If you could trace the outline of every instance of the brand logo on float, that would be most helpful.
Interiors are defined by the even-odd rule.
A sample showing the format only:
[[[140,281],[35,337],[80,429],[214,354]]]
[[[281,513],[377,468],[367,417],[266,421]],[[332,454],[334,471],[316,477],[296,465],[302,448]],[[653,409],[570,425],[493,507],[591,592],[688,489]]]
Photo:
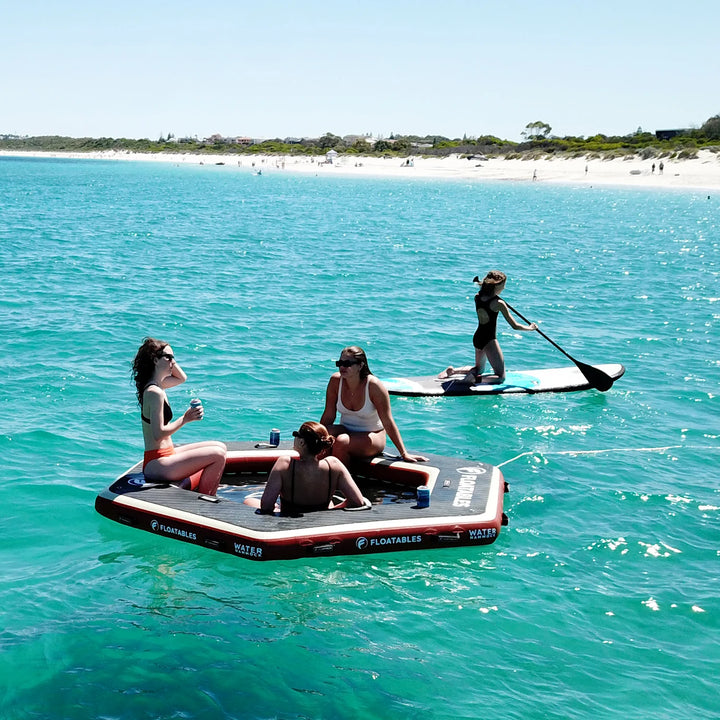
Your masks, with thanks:
[[[477,475],[486,474],[487,469],[479,466],[475,466],[473,467],[465,467],[457,468],[456,471],[462,475]]]
[[[151,528],[154,532],[158,532],[169,535],[184,538],[190,540],[196,540],[197,538],[195,533],[170,526],[164,525],[156,519],[151,520]]]
[[[475,467],[468,467],[456,468],[460,475],[457,492],[453,501],[453,507],[462,508],[470,507],[474,493],[477,476],[485,473],[486,469],[475,465]]]
[[[372,546],[378,546],[413,543],[422,543],[422,535],[404,535],[402,536],[394,536],[375,538],[371,539],[370,544]]]
[[[234,542],[234,549],[236,553],[248,557],[262,557],[262,548],[260,547],[242,544],[243,543]]]
[[[370,547],[374,547],[390,545],[416,543],[422,543],[422,535],[402,535],[400,536],[392,536],[373,538],[369,540],[364,537],[357,538],[356,543],[357,549],[364,550]]]
[[[488,528],[484,528],[470,529],[469,532],[470,539],[484,539],[493,538],[497,536],[497,530],[493,527]]]

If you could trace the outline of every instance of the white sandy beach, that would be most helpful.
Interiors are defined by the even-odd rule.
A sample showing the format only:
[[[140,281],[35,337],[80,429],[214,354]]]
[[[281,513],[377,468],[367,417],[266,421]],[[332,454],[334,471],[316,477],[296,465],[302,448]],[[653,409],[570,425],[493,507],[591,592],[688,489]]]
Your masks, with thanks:
[[[332,164],[325,162],[325,157],[249,155],[143,154],[118,151],[83,153],[0,151],[0,156],[49,157],[60,158],[145,161],[193,165],[224,165],[230,170],[259,171],[264,174],[289,172],[322,175],[409,177],[480,181],[485,180],[569,184],[581,186],[624,186],[668,189],[675,188],[719,190],[720,186],[720,154],[702,149],[696,159],[674,160],[659,158],[644,160],[637,157],[607,160],[582,158],[525,160],[492,158],[487,160],[464,159],[457,155],[441,158],[413,157],[409,166],[404,158],[382,158],[340,154]],[[659,168],[661,161],[665,164],[662,173]]]

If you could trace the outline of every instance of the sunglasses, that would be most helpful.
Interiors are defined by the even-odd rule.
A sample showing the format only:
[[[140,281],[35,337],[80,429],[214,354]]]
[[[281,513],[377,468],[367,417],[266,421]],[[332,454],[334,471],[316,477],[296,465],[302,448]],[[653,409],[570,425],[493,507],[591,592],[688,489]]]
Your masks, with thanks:
[[[360,361],[356,360],[339,360],[334,363],[338,367],[343,367],[348,368],[354,365],[360,364]]]
[[[160,357],[168,361],[169,362],[173,362],[175,359],[174,355],[167,353],[162,353]]]
[[[302,433],[298,431],[293,431],[292,434],[295,437],[297,437],[307,442],[312,439],[314,439],[306,433]]]

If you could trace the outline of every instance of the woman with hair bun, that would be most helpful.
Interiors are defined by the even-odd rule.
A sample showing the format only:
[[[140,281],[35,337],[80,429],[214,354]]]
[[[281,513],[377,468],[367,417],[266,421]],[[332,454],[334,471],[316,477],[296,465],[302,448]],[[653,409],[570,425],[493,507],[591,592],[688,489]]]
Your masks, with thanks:
[[[294,432],[294,448],[298,456],[282,455],[275,463],[271,471],[260,502],[260,512],[269,514],[274,511],[276,502],[280,497],[280,509],[283,514],[295,514],[346,507],[362,507],[367,504],[355,482],[342,462],[330,455],[325,456],[333,447],[334,439],[320,423],[310,421],[302,424],[299,430]],[[339,491],[347,500],[337,505],[333,504],[333,495]]]
[[[203,416],[202,406],[188,408],[181,417],[173,420],[173,413],[167,400],[166,389],[182,384],[188,377],[177,363],[172,349],[168,343],[148,336],[139,349],[134,359],[132,372],[141,411],[142,428],[145,448],[143,472],[147,480],[154,481],[180,483],[180,487],[211,495],[215,494],[224,470],[227,450],[223,443],[214,441],[197,442],[177,447],[173,446],[172,435],[186,423],[201,420]]]
[[[468,384],[484,383],[491,384],[499,384],[505,381],[505,367],[503,354],[496,336],[497,317],[500,312],[514,330],[533,331],[537,329],[536,324],[524,325],[516,321],[505,302],[498,297],[505,287],[507,279],[505,273],[497,270],[490,270],[481,282],[477,275],[472,281],[481,286],[474,299],[478,325],[473,337],[473,344],[475,351],[475,365],[458,368],[451,366],[438,375],[441,380],[453,375],[465,373],[465,377],[457,381]],[[495,374],[482,376],[487,359]]]
[[[389,394],[383,383],[370,372],[365,351],[357,346],[350,346],[343,349],[336,364],[338,371],[331,376],[326,389],[326,404],[320,421],[336,439],[333,454],[346,464],[352,456],[364,458],[373,457],[383,452],[388,435],[405,462],[415,462],[428,460],[424,456],[411,454],[406,450],[399,430],[392,415]],[[340,414],[340,423],[335,425],[335,418]]]

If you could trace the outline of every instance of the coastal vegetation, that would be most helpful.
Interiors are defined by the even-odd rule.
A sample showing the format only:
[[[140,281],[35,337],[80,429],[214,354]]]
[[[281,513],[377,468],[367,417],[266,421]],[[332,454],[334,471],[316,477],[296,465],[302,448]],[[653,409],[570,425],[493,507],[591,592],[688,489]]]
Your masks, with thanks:
[[[634,133],[623,136],[594,135],[589,137],[577,136],[556,137],[551,134],[552,127],[541,120],[526,124],[522,142],[504,140],[492,135],[468,136],[453,139],[438,135],[421,136],[392,134],[387,138],[376,139],[359,135],[340,137],[329,132],[317,138],[295,138],[255,140],[248,138],[230,138],[216,135],[206,139],[161,137],[157,140],[117,138],[77,138],[61,136],[40,136],[32,137],[0,134],[0,151],[87,152],[114,151],[133,153],[186,153],[234,155],[322,155],[333,149],[338,153],[373,156],[445,156],[459,154],[471,158],[476,156],[532,159],[551,156],[564,157],[613,158],[639,156],[645,159],[656,157],[686,159],[695,157],[701,148],[720,153],[720,114],[710,118],[699,128],[648,132],[639,127]]]

